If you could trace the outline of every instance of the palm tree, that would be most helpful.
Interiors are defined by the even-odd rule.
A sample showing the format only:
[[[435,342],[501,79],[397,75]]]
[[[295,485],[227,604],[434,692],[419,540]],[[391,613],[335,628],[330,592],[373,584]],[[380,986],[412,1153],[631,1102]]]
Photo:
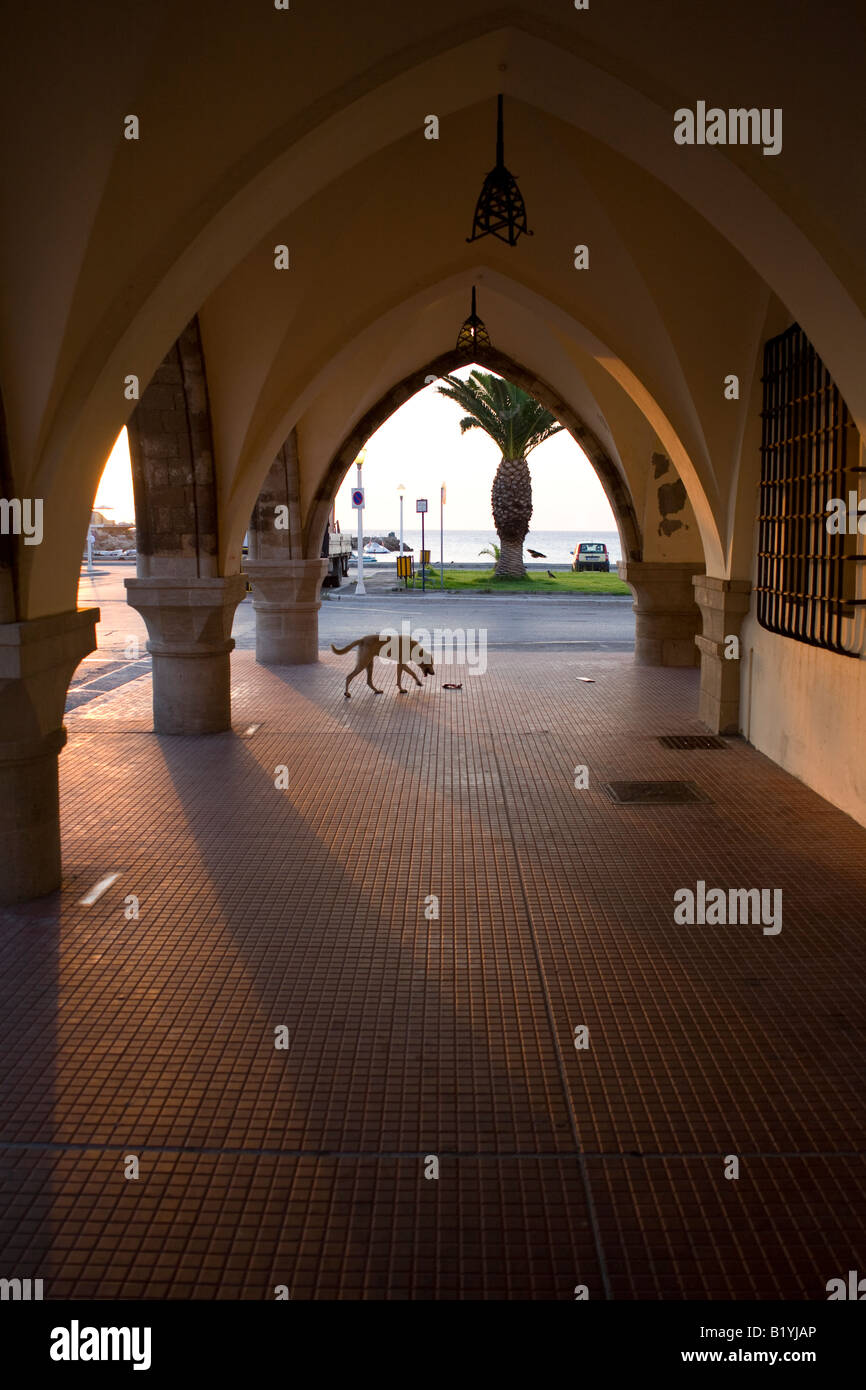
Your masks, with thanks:
[[[530,451],[563,429],[551,413],[525,391],[500,377],[474,369],[465,381],[448,374],[437,390],[469,412],[460,421],[461,435],[471,429],[482,429],[498,446],[502,455],[492,486],[491,497],[494,525],[501,542],[494,575],[503,578],[524,578],[526,574],[523,558],[523,543],[528,531],[532,512],[531,480],[527,460]]]

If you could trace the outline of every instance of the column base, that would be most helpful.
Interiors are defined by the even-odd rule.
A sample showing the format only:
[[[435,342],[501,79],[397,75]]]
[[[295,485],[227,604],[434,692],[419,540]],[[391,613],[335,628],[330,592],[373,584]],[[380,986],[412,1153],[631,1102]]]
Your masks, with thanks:
[[[634,611],[636,615],[635,664],[672,667],[692,667],[698,664],[699,659],[695,646],[695,639],[700,627],[700,613],[695,600],[693,580],[704,568],[697,563],[642,562],[626,561],[618,564],[619,575],[632,589],[635,595]]]
[[[698,718],[713,732],[719,734],[735,734],[739,732],[740,681],[739,634],[743,618],[749,609],[751,586],[748,581],[727,580],[701,575],[694,579],[695,596],[703,618],[703,632],[694,638],[701,660],[701,685]]]
[[[0,905],[35,899],[56,890],[62,881],[58,781],[58,755],[67,740],[62,721],[69,680],[80,660],[96,647],[95,627],[100,610],[88,609],[23,622],[0,625]]]
[[[318,612],[321,606],[321,586],[330,565],[327,559],[310,560],[249,560],[246,568],[253,590],[253,607],[256,613],[256,662],[270,666],[312,664],[319,661],[318,634]]]
[[[153,656],[153,694],[154,732],[167,735],[221,733],[231,728],[230,654],[235,644],[230,635],[235,611],[246,592],[244,575],[202,579],[162,577],[126,579],[128,601],[143,617],[149,633],[148,650]]]

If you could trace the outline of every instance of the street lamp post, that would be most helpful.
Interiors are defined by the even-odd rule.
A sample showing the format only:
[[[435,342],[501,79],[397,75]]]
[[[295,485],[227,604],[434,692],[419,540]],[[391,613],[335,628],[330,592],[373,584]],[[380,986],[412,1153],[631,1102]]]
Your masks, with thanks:
[[[444,590],[444,508],[446,497],[446,487],[443,481],[440,490],[440,588]]]
[[[403,517],[404,497],[405,489],[404,485],[400,484],[397,489],[399,497],[400,507],[399,540],[400,544],[399,549],[399,554],[402,560],[404,545]],[[404,588],[406,587],[404,577]]]
[[[355,593],[357,595],[366,595],[363,577],[363,503],[362,468],[366,454],[366,450],[362,449],[356,459],[357,473],[356,487],[361,497],[361,503],[356,507],[357,521],[357,571],[358,575]]]

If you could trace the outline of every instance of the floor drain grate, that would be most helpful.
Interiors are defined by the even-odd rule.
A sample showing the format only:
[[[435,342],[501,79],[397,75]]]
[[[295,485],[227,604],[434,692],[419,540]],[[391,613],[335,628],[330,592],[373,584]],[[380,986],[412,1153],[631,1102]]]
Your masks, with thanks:
[[[697,749],[725,749],[728,745],[721,739],[712,735],[668,735],[659,737],[658,741],[666,748],[690,750]]]
[[[685,781],[618,781],[605,784],[605,789],[613,800],[621,804],[636,804],[669,805],[706,801],[707,799],[693,782]]]

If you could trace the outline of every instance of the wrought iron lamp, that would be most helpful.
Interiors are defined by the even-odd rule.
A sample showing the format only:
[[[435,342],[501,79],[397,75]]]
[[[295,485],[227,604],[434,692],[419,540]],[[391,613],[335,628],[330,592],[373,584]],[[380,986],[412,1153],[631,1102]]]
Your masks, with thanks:
[[[476,306],[476,290],[473,285],[472,291],[471,312],[468,318],[464,321],[457,339],[456,350],[471,359],[475,355],[478,349],[488,349],[492,346],[487,328],[477,313]]]
[[[466,241],[470,242],[488,235],[492,235],[512,246],[516,244],[520,234],[532,235],[527,226],[525,205],[514,175],[508,170],[504,162],[503,97],[500,93],[498,99],[496,165],[486,176],[475,210],[472,235]]]

